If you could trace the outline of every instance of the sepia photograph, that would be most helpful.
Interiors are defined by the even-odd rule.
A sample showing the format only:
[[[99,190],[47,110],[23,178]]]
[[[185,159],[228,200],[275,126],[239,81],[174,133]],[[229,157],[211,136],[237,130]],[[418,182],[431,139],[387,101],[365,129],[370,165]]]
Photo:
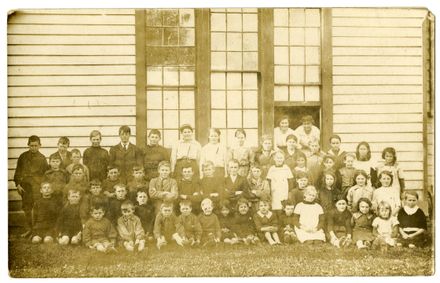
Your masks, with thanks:
[[[432,276],[435,272],[435,142],[435,14],[425,7],[303,7],[111,8],[20,8],[7,11],[7,133],[7,208],[8,271],[11,278],[172,277],[355,276]]]

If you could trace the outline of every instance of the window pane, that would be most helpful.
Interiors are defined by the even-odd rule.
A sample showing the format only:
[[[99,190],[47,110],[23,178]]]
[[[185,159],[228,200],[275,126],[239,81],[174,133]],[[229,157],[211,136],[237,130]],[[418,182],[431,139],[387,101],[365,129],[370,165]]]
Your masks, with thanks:
[[[179,93],[180,109],[193,109],[195,108],[194,97],[194,91],[180,91]],[[193,123],[192,125],[194,125]]]
[[[288,101],[289,92],[287,86],[275,86],[274,89],[274,101]]]
[[[227,127],[230,128],[241,128],[242,126],[242,111],[240,110],[227,110]]]
[[[248,108],[246,109],[253,108],[255,109],[258,108],[258,96],[257,91],[243,91],[243,108]]]
[[[147,26],[162,26],[162,11],[159,9],[147,9],[146,12],[146,22]]]
[[[194,9],[179,9],[180,15],[180,26],[185,27],[193,27],[195,26],[194,15]]]
[[[178,29],[176,28],[164,28],[164,40],[163,44],[166,45],[178,45]]]
[[[320,48],[318,47],[306,47],[306,63],[307,65],[311,65],[315,64],[316,65],[320,64]]]
[[[220,70],[226,70],[226,52],[211,52],[211,69]]]
[[[290,83],[293,84],[304,84],[304,66],[291,66],[290,69]]]
[[[146,100],[147,109],[162,109],[162,95],[161,91],[157,90],[147,90],[147,102]]]
[[[179,14],[177,9],[171,9],[167,10],[163,10],[163,20],[164,26],[178,26],[178,14]]]
[[[211,91],[211,107],[214,108],[226,108],[226,96],[225,91]]]
[[[257,74],[255,73],[243,73],[243,89],[256,89],[258,88],[257,81]]]
[[[150,110],[148,111],[147,112],[147,127],[150,128],[162,128],[162,111],[160,110]]]
[[[319,66],[307,66],[306,69],[306,82],[311,83],[319,83],[320,81],[320,70]]]
[[[241,91],[227,91],[227,108],[230,109],[241,109],[242,105]]]
[[[180,119],[179,123],[180,125],[185,124],[195,125],[194,114],[195,116],[194,110],[184,110],[180,111]]]
[[[221,13],[211,13],[211,31],[226,31],[226,15]]]
[[[160,67],[148,67],[147,70],[147,85],[162,85],[162,68]]]
[[[290,26],[303,27],[305,24],[305,16],[304,9],[289,9],[289,20]]]
[[[306,45],[319,45],[320,43],[320,29],[318,28],[306,28],[305,35],[305,41]]]
[[[152,46],[158,46],[162,45],[162,35],[163,29],[161,28],[149,28],[147,27],[145,32],[145,36],[146,44]]]
[[[164,130],[163,133],[163,139],[164,147],[171,148],[176,142],[179,139],[178,130]]]
[[[289,29],[290,35],[290,44],[293,45],[304,45],[305,43],[305,29],[303,28],[291,28]]]
[[[177,128],[179,127],[178,112],[177,110],[164,110],[164,128]]]
[[[256,110],[244,110],[243,113],[243,127],[256,128],[258,127],[258,111]]]
[[[289,41],[289,39],[288,28],[281,28],[277,27],[275,28],[274,29],[274,44],[277,45],[288,45]]]
[[[211,126],[217,128],[225,128],[226,126],[226,111],[224,110],[212,110],[211,113]]]
[[[167,90],[163,91],[163,99],[164,109],[178,109],[178,92],[176,91],[172,91]],[[167,119],[166,116],[165,119]]]
[[[195,44],[195,29],[191,28],[181,28],[179,31],[179,45],[182,46],[194,46]]]
[[[273,9],[274,13],[274,26],[288,26],[288,19],[289,21],[288,14],[288,9]]]
[[[284,84],[288,84],[289,82],[289,67],[287,66],[274,66],[275,70],[274,79],[275,83]]]
[[[292,86],[294,87],[290,87],[290,101],[300,101],[300,102],[304,101],[304,87],[302,86]]]
[[[297,65],[304,65],[305,61],[305,51],[304,47],[291,47],[290,50],[290,64]]]
[[[243,69],[246,70],[253,70],[257,71],[258,69],[258,52],[243,52]]]
[[[246,142],[248,146],[252,146],[254,147],[258,146],[258,129],[245,129],[246,133]]]
[[[180,69],[180,85],[183,86],[190,86],[194,85],[194,71],[186,69]]]
[[[226,33],[211,33],[211,50],[223,51],[226,50]]]
[[[305,100],[308,101],[320,101],[320,91],[319,86],[306,86],[305,89]]]
[[[254,31],[254,32],[258,31],[258,18],[257,14],[243,14],[243,31]]]
[[[256,33],[243,33],[243,50],[246,51],[258,51],[258,34]]]
[[[227,33],[227,50],[230,51],[241,51],[242,49],[242,34],[240,33]]]
[[[306,26],[320,27],[320,10],[318,9],[306,9],[305,13],[306,17]]]
[[[288,65],[289,63],[289,51],[288,47],[274,47],[274,63],[277,65]]]
[[[227,14],[227,30],[230,31],[242,31],[242,25],[241,18],[241,14]]]
[[[179,82],[178,83],[179,78],[178,69],[176,68],[165,67],[164,70],[164,85],[171,86],[177,86]]]
[[[211,73],[211,88],[214,89],[225,89],[226,85],[225,78],[225,73]]]
[[[227,70],[232,70],[237,71],[242,70],[242,53],[240,52],[227,52]]]
[[[236,89],[241,90],[241,85],[242,87],[241,80],[241,74],[239,73],[228,73],[227,76],[227,88],[230,89]]]

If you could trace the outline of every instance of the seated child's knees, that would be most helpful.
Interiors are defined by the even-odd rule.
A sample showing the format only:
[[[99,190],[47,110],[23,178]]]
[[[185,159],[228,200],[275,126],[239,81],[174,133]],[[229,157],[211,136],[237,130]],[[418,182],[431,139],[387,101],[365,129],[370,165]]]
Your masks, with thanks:
[[[71,239],[71,244],[76,245],[80,244],[81,240],[81,237],[77,235],[78,236],[73,236]]]
[[[46,236],[44,239],[44,243],[52,243],[54,239],[52,239],[54,238],[50,236]]]
[[[32,241],[32,243],[36,244],[41,243],[42,239],[40,236],[33,236]]]
[[[61,245],[67,245],[69,244],[69,240],[70,240],[68,236],[66,235],[63,236],[58,239],[58,243]],[[72,240],[73,242],[73,237]]]
[[[102,252],[106,252],[107,248],[103,245],[104,244],[98,243],[95,247],[97,251]]]

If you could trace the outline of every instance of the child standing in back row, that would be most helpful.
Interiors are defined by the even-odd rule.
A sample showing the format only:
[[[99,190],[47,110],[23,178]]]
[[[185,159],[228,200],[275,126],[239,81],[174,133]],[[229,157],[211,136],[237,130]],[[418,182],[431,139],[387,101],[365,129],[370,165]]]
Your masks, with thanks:
[[[90,171],[90,180],[98,179],[102,182],[107,176],[107,168],[109,164],[109,158],[108,151],[100,146],[102,138],[101,134],[98,130],[93,130],[90,134],[91,147],[87,148],[84,152],[83,157],[83,161],[84,165],[88,167]]]
[[[58,146],[58,151],[50,155],[50,159],[52,156],[56,156],[61,160],[60,167],[60,168],[65,169],[68,165],[72,163],[71,154],[71,152],[67,150],[70,144],[70,141],[68,137],[63,136],[59,138],[57,146]]]

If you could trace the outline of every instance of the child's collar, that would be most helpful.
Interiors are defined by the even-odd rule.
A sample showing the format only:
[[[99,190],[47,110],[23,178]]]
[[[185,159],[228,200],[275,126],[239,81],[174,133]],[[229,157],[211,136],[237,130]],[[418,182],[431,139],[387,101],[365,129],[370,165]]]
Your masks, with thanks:
[[[405,205],[406,206],[403,206],[404,211],[409,215],[414,215],[412,214],[416,213],[419,208],[417,205],[415,207],[411,208]]]
[[[264,214],[260,211],[257,212],[257,213],[260,217],[264,217],[269,218],[272,216],[272,212],[270,210],[265,214]]]

